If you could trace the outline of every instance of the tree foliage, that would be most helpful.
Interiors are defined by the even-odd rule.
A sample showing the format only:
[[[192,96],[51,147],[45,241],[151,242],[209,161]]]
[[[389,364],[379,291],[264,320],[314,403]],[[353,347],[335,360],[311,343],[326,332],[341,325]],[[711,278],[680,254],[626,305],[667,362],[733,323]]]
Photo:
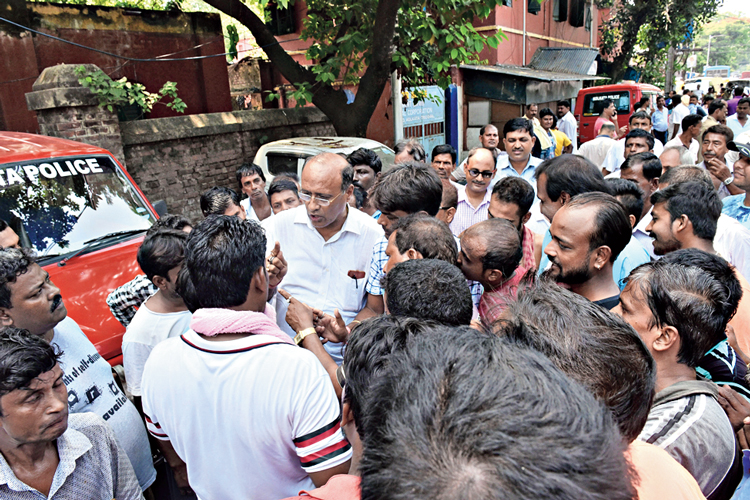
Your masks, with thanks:
[[[612,57],[613,63],[610,75],[613,81],[619,81],[634,56],[646,66],[662,60],[664,53],[670,45],[677,46],[690,44],[692,35],[716,13],[721,0],[598,0],[598,7],[611,7],[611,16],[602,22],[600,29],[602,35],[600,47],[603,55]]]
[[[708,62],[706,61],[709,35],[712,35],[710,56],[711,60],[709,65],[726,65],[731,67],[733,71],[750,71],[750,54],[747,49],[750,45],[750,19],[735,17],[727,17],[723,17],[705,25],[704,28],[696,39],[696,46],[704,49],[703,53],[698,53],[696,69],[700,71]]]

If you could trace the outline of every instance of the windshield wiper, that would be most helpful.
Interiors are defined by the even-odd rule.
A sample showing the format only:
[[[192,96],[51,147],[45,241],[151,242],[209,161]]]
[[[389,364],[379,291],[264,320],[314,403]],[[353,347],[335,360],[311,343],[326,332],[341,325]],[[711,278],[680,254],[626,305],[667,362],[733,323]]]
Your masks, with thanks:
[[[135,230],[129,230],[113,232],[84,242],[84,246],[69,255],[56,264],[60,267],[65,266],[69,261],[90,248],[106,240],[143,232],[147,229],[137,229]]]

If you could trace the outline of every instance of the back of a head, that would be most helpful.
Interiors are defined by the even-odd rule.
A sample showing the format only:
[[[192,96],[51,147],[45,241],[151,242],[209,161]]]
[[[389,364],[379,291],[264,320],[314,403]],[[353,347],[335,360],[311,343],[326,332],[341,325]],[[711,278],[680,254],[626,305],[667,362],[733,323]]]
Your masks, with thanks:
[[[681,125],[683,131],[687,131],[687,129],[701,123],[703,118],[697,114],[690,114],[683,118]]]
[[[420,142],[415,139],[401,139],[394,146],[394,153],[397,155],[405,151],[410,155],[415,162],[424,162],[427,160],[424,148]]]
[[[733,95],[736,97],[741,97],[743,94],[744,89],[742,86],[738,86],[734,88]]]
[[[652,325],[660,328],[671,326],[677,329],[680,339],[680,346],[677,356],[678,362],[694,369],[711,348],[726,337],[724,329],[726,325],[725,314],[729,306],[726,289],[709,274],[698,267],[681,265],[665,262],[658,261],[644,264],[633,270],[627,279],[627,284],[643,295],[654,319]]]
[[[533,186],[527,181],[521,177],[515,176],[506,176],[495,183],[492,193],[492,197],[497,197],[500,201],[517,205],[519,208],[519,214],[522,219],[529,211],[534,202],[535,194]]]
[[[440,208],[443,188],[441,180],[433,168],[425,163],[409,162],[397,165],[379,177],[372,189],[372,202],[379,209],[384,212],[392,213],[400,210],[410,214],[423,211],[432,216],[436,215]]]
[[[557,201],[562,193],[566,193],[572,197],[582,193],[593,192],[609,193],[609,189],[599,168],[588,160],[580,156],[569,154],[565,154],[545,161],[538,166],[534,174],[538,180],[542,174],[546,174],[546,192],[551,201]]]
[[[382,171],[382,162],[376,153],[371,150],[364,148],[359,148],[347,156],[347,160],[352,167],[355,167],[359,165],[365,165],[369,167],[377,174]]]
[[[720,99],[714,99],[709,106],[708,111],[708,115],[713,115],[716,111],[721,109],[725,107],[726,106],[726,102],[724,100]]]
[[[266,237],[262,228],[256,223],[229,216],[215,215],[208,217],[190,233],[185,250],[185,259],[178,285],[178,293],[188,302],[202,308],[227,308],[243,304],[247,299],[253,274],[264,264],[266,245]],[[189,276],[190,286],[184,292],[183,273]]]
[[[443,189],[441,199],[441,205],[444,209],[453,208],[457,208],[458,199],[458,195],[457,188],[449,181],[446,180],[442,182],[442,187]]]
[[[343,393],[343,402],[349,403],[353,413],[357,431],[362,439],[364,436],[364,411],[368,406],[368,396],[371,383],[387,363],[389,355],[402,349],[410,339],[434,328],[436,323],[419,319],[389,315],[380,315],[365,320],[353,330],[348,340],[342,367],[345,379],[345,389]]]
[[[200,200],[200,207],[205,218],[211,215],[222,215],[229,208],[233,205],[240,206],[240,198],[237,192],[229,188],[223,187],[213,187],[202,194]]]
[[[401,350],[392,354],[381,375],[373,382],[365,418],[364,454],[360,465],[362,500],[430,498],[476,500],[506,499],[525,500],[544,498],[625,500],[635,497],[623,451],[625,446],[608,411],[584,388],[561,373],[543,356],[533,350],[507,344],[499,338],[465,327],[440,327],[414,338]]]
[[[613,195],[625,208],[628,214],[635,217],[636,223],[641,219],[644,203],[644,193],[637,184],[630,180],[619,178],[611,178],[606,180],[610,188]]]
[[[165,214],[156,221],[147,232],[147,236],[164,228],[183,231],[187,227],[192,227],[192,224],[189,219],[181,215],[175,214]]]
[[[614,262],[625,247],[629,243],[632,236],[632,230],[627,212],[622,204],[612,195],[600,192],[590,192],[577,195],[566,205],[567,210],[579,209],[596,211],[595,226],[590,238],[590,249],[593,250],[601,246],[608,246],[611,250],[610,262]]]
[[[586,387],[611,410],[623,436],[629,442],[635,440],[645,425],[654,395],[656,368],[653,358],[635,330],[621,318],[581,296],[552,283],[540,282],[519,293],[517,301],[510,306],[503,321],[496,328],[499,334],[514,342],[536,349],[550,359],[556,367]]]
[[[683,215],[688,217],[692,225],[694,235],[705,240],[713,240],[716,234],[717,224],[722,211],[723,205],[713,185],[709,186],[702,182],[684,182],[672,183],[667,187],[652,194],[651,199],[652,204],[665,203],[665,207],[670,214],[672,222]]]
[[[411,248],[419,252],[424,259],[437,259],[445,261],[453,265],[457,265],[458,247],[448,225],[437,219],[422,213],[416,213],[400,218],[394,226],[396,233],[395,242],[400,254],[404,254]]]
[[[165,228],[147,235],[143,242],[138,249],[137,258],[138,263],[141,269],[152,282],[155,275],[169,280],[168,272],[172,269],[181,265],[184,258],[184,250],[188,235],[185,231]]]
[[[701,167],[693,165],[683,165],[671,168],[662,175],[659,180],[660,188],[675,184],[686,182],[701,182],[708,187],[713,188],[713,184],[707,170]]]
[[[472,226],[465,231],[461,238],[476,238],[483,243],[485,252],[481,259],[483,266],[483,270],[492,269],[498,269],[506,279],[511,277],[521,261],[523,254],[523,250],[519,233],[513,225],[506,219],[495,218],[482,221]]]
[[[631,155],[626,159],[621,168],[624,169],[629,169],[635,167],[633,166],[641,165],[642,171],[645,178],[650,181],[661,176],[662,169],[662,165],[658,157],[654,154],[650,152],[643,152]]]
[[[429,320],[448,325],[468,325],[472,319],[473,306],[471,294],[463,274],[456,266],[444,261],[435,259],[413,259],[398,264],[382,278],[388,312],[395,316]]]
[[[30,249],[24,248],[0,248],[0,307],[11,309],[12,305],[11,300],[11,291],[8,285],[16,282],[18,276],[27,272],[35,262],[34,254]]]
[[[612,123],[610,122],[604,122],[601,127],[599,134],[601,135],[606,133],[613,132],[615,131],[617,127]]]
[[[739,303],[742,297],[743,293],[742,287],[731,265],[721,257],[695,248],[677,250],[664,255],[660,260],[665,263],[698,267],[710,275],[719,283],[724,287],[727,295],[727,309],[724,314],[726,323],[730,320],[737,311]]]

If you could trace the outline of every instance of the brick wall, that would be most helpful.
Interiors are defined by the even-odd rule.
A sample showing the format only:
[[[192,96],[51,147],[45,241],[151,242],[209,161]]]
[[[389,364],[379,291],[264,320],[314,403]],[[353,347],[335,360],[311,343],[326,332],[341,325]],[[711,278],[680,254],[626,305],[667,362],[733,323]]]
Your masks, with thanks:
[[[182,214],[196,222],[202,220],[199,204],[200,194],[214,186],[225,186],[238,190],[234,172],[243,163],[252,161],[259,147],[264,143],[293,137],[314,136],[335,136],[335,131],[327,118],[316,108],[301,108],[255,111],[241,111],[156,119],[120,123],[125,160],[128,172],[151,201],[166,200],[169,212]]]

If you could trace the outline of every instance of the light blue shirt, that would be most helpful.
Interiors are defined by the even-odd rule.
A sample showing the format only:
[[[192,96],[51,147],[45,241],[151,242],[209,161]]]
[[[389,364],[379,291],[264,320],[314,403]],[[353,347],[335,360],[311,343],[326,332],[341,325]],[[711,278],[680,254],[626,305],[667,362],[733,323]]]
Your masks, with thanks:
[[[737,114],[735,114],[726,118],[726,124],[733,132],[735,138],[741,134],[750,131],[750,118],[747,119],[744,126],[740,124]]]
[[[537,194],[537,185],[535,175],[536,167],[544,161],[541,159],[530,155],[527,164],[520,175],[513,167],[510,163],[509,158],[507,154],[501,154],[498,158],[496,165],[497,171],[490,184],[490,192],[493,189],[495,184],[501,179],[508,176],[515,176],[520,177],[529,182],[534,190],[535,198],[531,209],[538,207],[539,201]]]
[[[632,270],[644,263],[650,262],[651,258],[648,252],[643,246],[635,237],[631,236],[630,241],[618,256],[613,265],[613,277],[615,282],[622,291],[625,287],[623,280],[628,277]]]
[[[723,206],[722,213],[733,218],[750,230],[750,207],[744,205],[746,194],[738,194],[740,195],[727,196],[722,200]]]
[[[550,266],[550,262],[548,257],[544,251],[551,241],[552,238],[550,230],[548,229],[545,234],[543,239],[542,250],[542,254],[538,271],[538,274],[540,275]]]
[[[652,115],[653,129],[660,132],[665,132],[668,128],[669,115],[669,111],[665,106],[664,109],[661,111],[657,108]]]

